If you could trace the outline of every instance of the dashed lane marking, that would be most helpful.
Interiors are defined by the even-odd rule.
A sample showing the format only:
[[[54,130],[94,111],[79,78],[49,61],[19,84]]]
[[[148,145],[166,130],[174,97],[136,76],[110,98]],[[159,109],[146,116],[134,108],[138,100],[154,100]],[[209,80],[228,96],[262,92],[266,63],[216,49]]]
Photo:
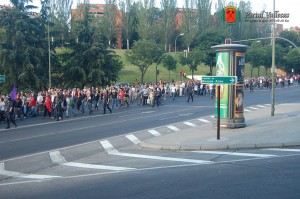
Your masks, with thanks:
[[[185,124],[192,127],[195,127],[198,126],[190,122],[184,122],[184,124]]]
[[[198,119],[200,121],[205,123],[209,123],[211,122],[205,119],[200,119],[202,118]]]
[[[168,126],[166,127],[174,131],[180,131],[180,129],[174,126]]]
[[[248,107],[251,109],[258,110],[258,108],[252,107]]]
[[[148,130],[148,132],[157,137],[162,135],[157,131],[152,129],[150,130]]]
[[[267,106],[260,105],[255,105],[258,107],[260,107],[263,108]]]
[[[140,140],[135,136],[133,134],[129,134],[125,136],[125,137],[135,144],[137,145],[137,144],[141,143],[141,140]]]

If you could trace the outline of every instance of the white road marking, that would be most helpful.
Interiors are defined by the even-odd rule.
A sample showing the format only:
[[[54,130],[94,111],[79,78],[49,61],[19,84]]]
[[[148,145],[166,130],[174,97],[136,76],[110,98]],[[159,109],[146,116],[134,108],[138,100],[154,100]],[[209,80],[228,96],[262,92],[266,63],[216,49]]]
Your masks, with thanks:
[[[115,149],[114,148],[108,140],[103,140],[101,141],[100,142],[100,143],[105,150],[109,153],[115,152],[119,152]]]
[[[103,140],[105,141],[100,141],[100,143],[103,147],[104,148],[109,150],[106,150],[108,154],[113,155],[128,157],[141,158],[145,159],[162,160],[167,161],[184,162],[200,164],[210,164],[215,162],[203,160],[187,159],[179,158],[165,157],[159,156],[145,155],[128,153],[124,153],[117,151],[119,150],[114,149],[112,145],[110,144],[108,140]]]
[[[195,127],[198,126],[190,122],[184,122],[184,124],[185,124],[192,127]]]
[[[168,126],[166,127],[174,131],[179,131],[181,130],[174,126]]]
[[[140,140],[135,136],[133,134],[129,134],[125,136],[125,137],[135,144],[137,145],[137,144],[141,143],[141,140]]]
[[[245,109],[243,110],[247,112],[253,112],[251,110]]]
[[[265,104],[263,105],[270,106],[271,106],[271,104]]]
[[[263,158],[274,157],[278,157],[275,155],[265,154],[261,154],[245,153],[230,152],[216,151],[193,151],[191,152],[200,153],[213,154],[222,155],[226,155],[239,156],[256,157]]]
[[[148,130],[148,132],[157,137],[162,135],[157,131],[152,129],[150,130]]]
[[[54,151],[49,153],[52,163],[57,164],[61,164],[66,163],[66,162],[65,158],[61,155],[60,151]]]
[[[251,109],[257,110],[259,108],[252,107],[248,107]]]
[[[258,107],[264,108],[266,106],[259,105],[255,105]]]
[[[209,123],[211,122],[205,119],[199,118],[198,120],[205,123]]]
[[[263,150],[278,151],[293,152],[300,152],[300,149],[288,149],[274,148],[269,148],[267,149],[261,149]]]
[[[212,118],[214,118],[214,115],[209,116]]]
[[[132,170],[136,168],[122,167],[112,166],[102,165],[88,164],[84,163],[72,162],[68,162],[63,164],[65,166],[75,167],[82,168],[93,169],[108,170],[117,171]]]
[[[32,174],[26,174],[18,172],[13,171],[9,171],[5,170],[5,165],[2,161],[0,164],[0,175],[8,176],[10,177],[14,177],[30,179],[36,179],[41,180],[55,178],[60,178],[61,176],[42,175]]]

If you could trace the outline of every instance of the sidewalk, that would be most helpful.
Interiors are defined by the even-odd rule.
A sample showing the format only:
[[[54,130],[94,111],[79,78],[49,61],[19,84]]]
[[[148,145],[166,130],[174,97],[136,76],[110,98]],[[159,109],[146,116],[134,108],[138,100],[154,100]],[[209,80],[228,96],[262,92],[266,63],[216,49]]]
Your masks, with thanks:
[[[245,113],[246,124],[245,128],[230,129],[222,128],[220,130],[220,140],[217,140],[217,128],[211,124],[207,124],[172,133],[166,135],[145,140],[141,143],[139,145],[144,148],[171,150],[215,150],[238,149],[260,148],[275,147],[300,146],[300,103],[294,103],[292,104],[283,104],[275,105],[275,116],[271,117],[271,107],[265,107]]]

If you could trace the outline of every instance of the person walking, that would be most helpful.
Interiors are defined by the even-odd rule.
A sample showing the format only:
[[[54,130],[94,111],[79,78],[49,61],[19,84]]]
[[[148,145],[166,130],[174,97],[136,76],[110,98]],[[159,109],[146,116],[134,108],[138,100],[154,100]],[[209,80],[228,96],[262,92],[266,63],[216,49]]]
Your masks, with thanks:
[[[188,83],[187,91],[188,95],[188,100],[187,101],[188,103],[191,98],[192,102],[193,102],[194,88],[193,84],[192,83]]]
[[[103,92],[103,114],[107,114],[106,113],[107,108],[110,112],[111,114],[112,112],[112,111],[109,105],[110,101],[110,96],[111,94],[105,90]]]
[[[6,122],[7,124],[6,129],[9,129],[10,127],[10,122],[12,122],[15,126],[15,128],[17,128],[17,124],[15,123],[14,114],[14,100],[12,100],[12,99],[9,95],[6,107]]]

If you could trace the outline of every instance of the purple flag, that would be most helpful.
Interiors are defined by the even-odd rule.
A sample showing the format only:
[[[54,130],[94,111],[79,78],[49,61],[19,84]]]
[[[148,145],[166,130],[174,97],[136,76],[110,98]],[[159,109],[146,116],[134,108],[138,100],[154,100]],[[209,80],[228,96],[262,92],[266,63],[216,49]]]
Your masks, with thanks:
[[[16,100],[17,96],[17,89],[15,85],[14,84],[11,94],[11,98],[14,100]]]

